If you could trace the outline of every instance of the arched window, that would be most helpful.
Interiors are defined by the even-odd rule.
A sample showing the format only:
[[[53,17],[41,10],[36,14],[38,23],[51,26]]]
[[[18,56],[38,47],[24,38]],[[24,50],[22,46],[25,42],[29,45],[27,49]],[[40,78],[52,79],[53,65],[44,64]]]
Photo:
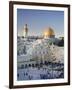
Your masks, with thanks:
[[[22,63],[21,68],[22,69],[24,69],[24,65]]]
[[[32,68],[33,67],[36,65],[32,64]]]
[[[43,63],[46,65],[48,65],[48,62],[46,61]]]
[[[35,66],[38,67],[38,64],[36,62]]]
[[[27,64],[25,64],[25,68],[27,68]]]
[[[29,64],[29,67],[31,67],[31,64]]]

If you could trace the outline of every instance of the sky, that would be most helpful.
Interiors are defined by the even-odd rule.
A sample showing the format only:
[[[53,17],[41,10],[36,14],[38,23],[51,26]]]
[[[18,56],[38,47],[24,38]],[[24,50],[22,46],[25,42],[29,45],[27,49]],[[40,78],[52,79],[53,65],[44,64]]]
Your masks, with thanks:
[[[25,23],[26,24],[28,25],[28,31],[29,29],[28,34],[29,36],[34,35],[42,35],[45,28],[50,27],[55,31],[55,35],[57,36],[65,34],[64,33],[64,11],[56,11],[52,10],[54,11],[50,10],[41,10],[27,9],[17,9],[17,27],[18,35],[22,35]]]

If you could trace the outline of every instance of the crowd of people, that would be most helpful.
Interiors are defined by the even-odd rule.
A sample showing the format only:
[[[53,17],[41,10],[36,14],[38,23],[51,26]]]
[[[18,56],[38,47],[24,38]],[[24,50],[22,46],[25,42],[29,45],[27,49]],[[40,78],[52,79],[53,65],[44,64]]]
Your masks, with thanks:
[[[31,64],[23,66],[19,68],[18,67],[17,79],[20,80],[35,80],[39,79],[37,80],[42,79],[51,79],[60,78],[64,78],[64,64],[62,63],[56,63],[46,62],[43,64],[44,63],[36,64],[32,64],[31,66]]]

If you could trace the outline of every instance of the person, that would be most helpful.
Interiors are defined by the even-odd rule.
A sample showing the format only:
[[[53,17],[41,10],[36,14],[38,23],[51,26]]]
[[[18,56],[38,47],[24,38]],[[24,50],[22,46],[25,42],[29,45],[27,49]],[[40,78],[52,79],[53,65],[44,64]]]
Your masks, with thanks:
[[[19,73],[18,72],[17,77],[19,77]]]
[[[25,77],[25,72],[24,75]]]

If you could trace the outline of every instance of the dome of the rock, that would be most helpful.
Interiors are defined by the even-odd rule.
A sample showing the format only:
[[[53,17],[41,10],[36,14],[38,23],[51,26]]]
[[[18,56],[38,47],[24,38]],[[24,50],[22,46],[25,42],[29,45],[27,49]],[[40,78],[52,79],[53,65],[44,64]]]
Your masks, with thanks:
[[[55,37],[55,33],[53,29],[49,27],[49,28],[44,29],[43,36],[44,34],[44,38],[54,38]]]

